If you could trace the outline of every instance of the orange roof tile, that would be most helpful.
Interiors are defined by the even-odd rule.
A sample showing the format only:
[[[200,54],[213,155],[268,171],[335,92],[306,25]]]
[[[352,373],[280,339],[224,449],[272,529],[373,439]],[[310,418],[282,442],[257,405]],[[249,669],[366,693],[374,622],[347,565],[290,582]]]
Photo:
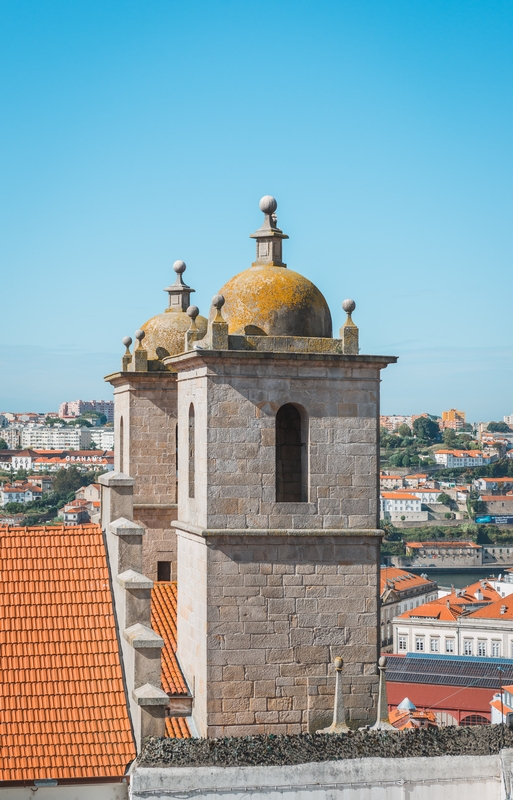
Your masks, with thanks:
[[[106,557],[100,526],[90,525],[67,527],[55,526],[24,528],[0,528],[0,556],[5,570],[0,589],[1,644],[0,657],[1,682],[0,687],[0,781],[30,781],[47,778],[66,779],[121,777],[136,754],[126,704],[111,597]]]
[[[463,609],[450,601],[448,606],[446,597],[426,603],[405,612],[399,616],[400,619],[417,618],[424,618],[435,619],[443,621],[453,621],[463,613]],[[441,601],[445,601],[443,604]]]
[[[177,582],[155,582],[152,590],[151,619],[152,628],[164,639],[165,645],[162,651],[161,670],[162,689],[170,695],[189,695],[188,689],[176,657],[177,641]]]
[[[398,500],[402,499],[409,500],[419,500],[416,496],[410,493],[398,491],[392,491],[388,492],[384,491],[386,492],[381,492],[381,496],[386,499],[394,499]]]
[[[503,597],[492,603],[471,613],[469,616],[473,618],[500,619],[509,620],[513,620],[513,595],[508,595],[510,596]]]
[[[165,721],[165,735],[169,738],[179,738],[183,739],[192,738],[186,717],[167,717]]]
[[[383,567],[380,571],[380,592],[383,593],[386,587],[387,581],[393,581],[395,589],[399,590],[408,589],[425,585],[426,587],[431,586],[433,582],[422,577],[398,568],[392,567]]]

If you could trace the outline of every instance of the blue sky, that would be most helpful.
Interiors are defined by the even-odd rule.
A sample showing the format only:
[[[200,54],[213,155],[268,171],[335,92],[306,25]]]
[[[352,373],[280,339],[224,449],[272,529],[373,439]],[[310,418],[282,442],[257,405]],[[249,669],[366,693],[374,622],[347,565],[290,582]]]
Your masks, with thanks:
[[[162,289],[171,281],[173,260],[185,259],[195,302],[205,314],[211,298],[229,277],[250,265],[255,245],[247,236],[260,225],[259,198],[266,193],[277,196],[279,224],[291,238],[284,246],[287,265],[313,279],[329,300],[336,328],[343,322],[342,299],[353,296],[363,352],[400,355],[399,364],[383,372],[382,407],[384,413],[438,412],[453,406],[466,410],[470,419],[496,419],[513,412],[513,337],[511,331],[513,8],[512,2],[361,0],[254,2],[143,0],[33,3],[7,0],[0,5],[0,410],[52,410],[64,399],[111,397],[102,376],[117,369],[123,349],[120,341],[167,304]]]

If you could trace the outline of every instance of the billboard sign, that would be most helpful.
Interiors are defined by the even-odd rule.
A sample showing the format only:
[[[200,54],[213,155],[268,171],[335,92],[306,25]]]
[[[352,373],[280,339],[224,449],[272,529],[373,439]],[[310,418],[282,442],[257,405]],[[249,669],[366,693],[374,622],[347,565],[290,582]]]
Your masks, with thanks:
[[[487,515],[485,516],[479,516],[474,519],[477,524],[489,524],[504,525],[513,525],[513,515]]]

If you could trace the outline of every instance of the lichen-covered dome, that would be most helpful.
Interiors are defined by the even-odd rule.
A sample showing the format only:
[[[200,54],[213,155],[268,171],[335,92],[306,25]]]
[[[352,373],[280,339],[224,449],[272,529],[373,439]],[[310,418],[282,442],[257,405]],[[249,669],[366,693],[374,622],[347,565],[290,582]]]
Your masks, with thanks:
[[[330,310],[324,296],[314,284],[303,276],[283,266],[276,266],[268,264],[256,264],[240,273],[227,282],[219,292],[224,296],[223,316],[228,324],[229,334],[259,334],[263,335],[324,337],[332,338],[332,322]]]
[[[144,346],[148,353],[148,359],[162,359],[168,356],[176,355],[185,351],[185,335],[191,326],[191,318],[183,311],[174,311],[168,308],[166,311],[153,317],[143,324],[141,329],[145,331]],[[199,314],[195,320],[202,337],[207,332],[207,319]]]
[[[198,315],[197,307],[189,308],[190,300],[190,294],[195,290],[183,282],[182,276],[186,269],[186,264],[180,260],[173,263],[173,268],[177,276],[175,282],[164,290],[169,294],[169,307],[164,312],[149,319],[142,327],[145,333],[144,346],[147,351],[149,359],[162,359],[168,356],[176,355],[185,351],[185,335],[191,326],[191,318],[194,318],[196,326],[200,332],[198,338],[202,338],[207,330],[207,319]],[[187,308],[194,313],[187,313]]]
[[[332,323],[330,310],[324,296],[310,280],[286,267],[282,260],[282,242],[289,237],[277,226],[276,210],[278,205],[274,197],[267,195],[261,199],[259,206],[264,215],[264,224],[250,237],[256,239],[256,260],[250,268],[232,278],[220,291],[225,300],[223,314],[230,334],[256,334],[274,336],[332,337]]]

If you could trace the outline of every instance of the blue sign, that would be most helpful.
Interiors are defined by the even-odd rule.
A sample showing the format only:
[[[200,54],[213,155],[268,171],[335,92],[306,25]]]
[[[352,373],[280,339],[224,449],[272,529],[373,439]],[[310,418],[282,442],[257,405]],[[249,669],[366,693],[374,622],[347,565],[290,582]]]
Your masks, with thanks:
[[[480,516],[475,518],[475,522],[478,524],[486,524],[509,525],[513,525],[513,516],[502,515],[504,516],[492,515],[487,515],[485,516]]]

